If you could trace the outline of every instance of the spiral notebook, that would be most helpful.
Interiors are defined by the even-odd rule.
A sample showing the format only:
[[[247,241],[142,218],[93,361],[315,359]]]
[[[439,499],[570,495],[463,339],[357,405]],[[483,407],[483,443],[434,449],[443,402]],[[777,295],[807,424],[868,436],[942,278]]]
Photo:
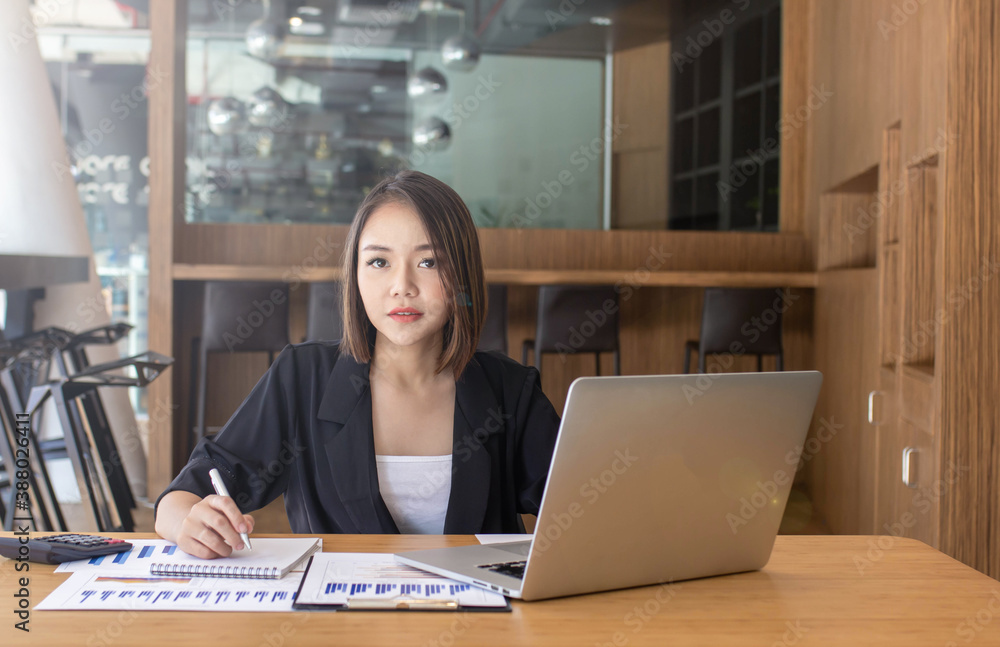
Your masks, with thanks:
[[[230,557],[210,560],[194,557],[177,550],[150,564],[148,574],[162,576],[218,577],[249,579],[279,579],[283,577],[300,563],[322,547],[322,540],[318,538],[252,538],[252,550],[233,551]]]

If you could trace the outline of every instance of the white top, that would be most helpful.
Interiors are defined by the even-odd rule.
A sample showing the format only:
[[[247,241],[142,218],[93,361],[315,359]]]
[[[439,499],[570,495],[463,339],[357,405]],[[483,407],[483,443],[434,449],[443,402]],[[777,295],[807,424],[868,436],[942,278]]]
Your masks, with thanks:
[[[380,493],[400,532],[406,534],[443,534],[445,518],[450,495],[452,470],[452,454],[437,456],[410,456],[376,455],[378,477]]]

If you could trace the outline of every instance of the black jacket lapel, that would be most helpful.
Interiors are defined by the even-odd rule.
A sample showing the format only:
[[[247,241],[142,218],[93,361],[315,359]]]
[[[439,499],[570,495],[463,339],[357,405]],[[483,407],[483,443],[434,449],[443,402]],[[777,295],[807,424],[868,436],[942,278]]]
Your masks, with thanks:
[[[491,484],[492,458],[486,446],[491,436],[504,428],[504,415],[482,368],[473,360],[466,368],[456,384],[456,398],[451,492],[444,527],[444,534],[468,534],[481,532],[489,498]]]
[[[399,533],[397,528],[379,493],[373,439],[369,364],[361,364],[342,354],[337,361],[319,407],[318,417],[341,426],[325,443],[325,450],[339,498],[358,533]],[[503,430],[506,417],[499,404],[482,368],[473,359],[456,383],[452,483],[444,527],[444,534],[470,534],[481,531],[490,497],[491,477],[494,460],[487,447],[493,435]]]
[[[373,442],[371,396],[367,364],[360,364],[350,357],[342,355],[338,358],[317,413],[319,418],[341,425],[324,444],[331,471],[331,477],[340,500],[358,533],[398,533],[397,527],[379,494]]]

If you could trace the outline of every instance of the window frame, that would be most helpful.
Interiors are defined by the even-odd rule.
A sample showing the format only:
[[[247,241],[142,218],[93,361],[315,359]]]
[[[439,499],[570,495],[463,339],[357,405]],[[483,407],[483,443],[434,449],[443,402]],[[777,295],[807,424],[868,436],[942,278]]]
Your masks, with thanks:
[[[738,5],[717,5],[708,12],[691,17],[689,27],[674,35],[671,62],[682,61],[686,63],[679,71],[676,62],[672,67],[669,135],[674,151],[669,160],[668,184],[670,197],[667,221],[667,229],[708,230],[695,227],[699,212],[698,179],[714,176],[716,184],[716,231],[780,231],[779,195],[767,196],[768,165],[776,164],[780,175],[781,140],[776,123],[768,124],[768,92],[777,92],[777,115],[780,120],[781,104],[781,75],[783,67],[783,53],[781,49],[781,0],[758,0],[740,12]],[[760,57],[760,79],[737,90],[735,86],[735,53],[737,31],[758,18],[761,22]],[[733,228],[733,206],[736,195],[732,192],[723,200],[721,182],[731,182],[745,175],[738,169],[741,163],[751,162],[756,168],[744,181],[754,183],[758,202],[756,222],[753,226]],[[759,105],[757,148],[741,154],[733,154],[734,115],[737,100],[754,95],[758,95]],[[717,43],[720,47],[720,90],[718,98],[701,102],[699,73],[704,51]],[[706,113],[717,108],[719,112],[719,148],[716,163],[700,165],[699,154],[700,118]],[[678,123],[691,119],[692,143],[692,160],[690,169],[678,172],[675,170]],[[736,19],[725,25],[721,33],[705,46],[693,59],[685,49],[708,29],[706,22],[721,20],[722,11],[728,9]],[[775,35],[769,33],[769,17],[776,10],[778,14],[778,64],[776,73],[768,75],[769,42]],[[681,74],[693,74],[692,105],[684,110],[677,110]],[[679,219],[676,199],[678,183],[690,181],[689,216]],[[772,199],[775,204],[773,222],[764,217],[770,209]],[[773,148],[763,145],[770,139],[775,139]]]

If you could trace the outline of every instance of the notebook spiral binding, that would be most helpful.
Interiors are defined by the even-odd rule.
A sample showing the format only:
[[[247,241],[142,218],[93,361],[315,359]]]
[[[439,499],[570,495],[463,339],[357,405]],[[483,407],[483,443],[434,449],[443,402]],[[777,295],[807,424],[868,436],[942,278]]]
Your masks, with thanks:
[[[258,567],[244,566],[238,567],[210,564],[196,564],[182,565],[163,563],[153,563],[150,568],[150,575],[175,576],[192,576],[249,579],[277,579],[279,575],[279,569],[275,567]]]

